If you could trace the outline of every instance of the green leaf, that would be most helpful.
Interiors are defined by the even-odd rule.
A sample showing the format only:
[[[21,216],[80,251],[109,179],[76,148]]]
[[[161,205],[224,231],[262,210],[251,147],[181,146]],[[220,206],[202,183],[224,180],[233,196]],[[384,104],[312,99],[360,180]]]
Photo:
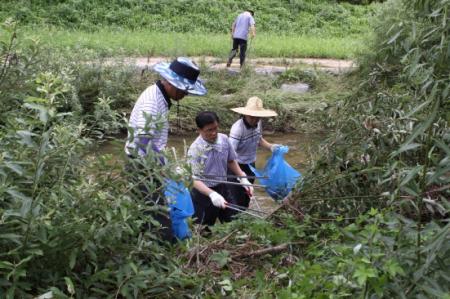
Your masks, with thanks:
[[[22,236],[17,234],[11,233],[3,233],[5,234],[0,234],[0,239],[5,239],[11,241],[19,245],[23,244],[20,241],[22,237]]]
[[[389,273],[390,277],[394,278],[397,274],[404,276],[405,274],[404,270],[402,268],[397,262],[392,260],[388,260],[384,266],[385,270]]]
[[[15,163],[9,162],[5,162],[4,165],[10,169],[12,170],[19,175],[23,175],[23,168],[19,165]]]
[[[394,42],[400,35],[403,31],[403,29],[401,29],[401,30],[397,32],[391,37],[387,43],[388,44],[390,44]]]
[[[25,103],[24,105],[25,107],[33,110],[37,110],[39,113],[39,118],[42,123],[47,123],[49,116],[48,109],[44,106],[36,104],[29,103]]]
[[[439,148],[441,148],[446,154],[446,155],[450,157],[450,147],[444,143],[442,141],[435,138],[433,138],[433,140]]]
[[[14,265],[11,263],[7,261],[0,261],[0,269],[8,269],[10,270],[14,269]]]
[[[73,295],[75,294],[75,290],[74,285],[72,281],[69,277],[65,276],[67,277],[64,277],[64,281],[65,279],[67,289],[70,294]]]
[[[210,259],[213,261],[215,261],[221,268],[225,266],[230,260],[230,255],[228,251],[227,250],[223,250],[218,252],[213,253]]]
[[[32,202],[31,198],[27,197],[29,198],[24,198],[22,201],[22,205],[20,209],[20,213],[21,217],[25,218],[29,213],[30,211],[32,206]]]
[[[365,284],[368,278],[372,278],[377,277],[377,272],[376,270],[372,268],[359,266],[353,275],[353,277],[357,279],[358,284],[361,286]]]
[[[405,142],[402,145],[399,150],[398,150],[394,152],[389,156],[392,158],[396,156],[403,151],[402,149],[406,147],[416,138],[427,130],[433,122],[434,121],[437,114],[440,102],[441,101],[436,101],[436,102],[431,113],[430,114],[427,118],[425,122],[423,122],[418,126],[415,129]]]
[[[422,144],[416,143],[412,143],[410,144],[404,144],[396,151],[391,154],[392,158],[393,157],[403,152],[418,148],[422,146]]]
[[[130,262],[129,265],[130,267],[136,275],[137,275],[139,271],[138,270],[137,266],[132,262]]]
[[[400,186],[404,186],[409,183],[409,181],[415,177],[423,168],[423,167],[424,166],[420,165],[410,170],[409,171],[406,177],[401,181]]]
[[[31,200],[31,198],[16,190],[12,189],[9,189],[5,191],[14,198],[16,198],[20,200]]]
[[[71,251],[69,258],[69,265],[70,269],[73,269],[75,265],[77,256],[78,254],[78,249],[75,249]]]

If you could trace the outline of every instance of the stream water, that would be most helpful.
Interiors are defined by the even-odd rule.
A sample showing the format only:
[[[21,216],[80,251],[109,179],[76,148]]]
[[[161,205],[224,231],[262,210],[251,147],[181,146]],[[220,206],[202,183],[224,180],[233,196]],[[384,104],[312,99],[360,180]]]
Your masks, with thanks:
[[[322,136],[316,134],[284,133],[269,134],[265,133],[264,137],[268,142],[280,144],[289,146],[289,151],[285,156],[285,160],[294,168],[301,172],[305,169],[309,161],[310,153],[314,153],[319,141]],[[193,133],[190,135],[173,135],[169,136],[168,148],[174,148],[178,157],[182,159],[190,145],[198,135]],[[255,201],[252,201],[250,207],[262,210],[269,213],[277,208],[278,204],[274,201],[265,193],[264,189],[259,188],[255,188]],[[124,149],[125,136],[122,140],[118,139],[102,144],[94,154],[111,154],[118,159],[125,158]],[[259,169],[263,168],[271,154],[268,150],[258,149],[257,156],[256,167]]]

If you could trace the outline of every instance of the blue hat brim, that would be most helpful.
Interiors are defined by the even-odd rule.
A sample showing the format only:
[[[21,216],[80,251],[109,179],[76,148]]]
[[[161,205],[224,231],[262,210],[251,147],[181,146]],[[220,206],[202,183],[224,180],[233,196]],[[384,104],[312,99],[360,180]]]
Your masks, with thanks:
[[[192,95],[202,96],[206,94],[207,90],[203,83],[200,79],[193,81],[180,76],[174,72],[169,68],[170,64],[165,62],[160,62],[152,68],[161,75],[165,79],[171,84],[175,87],[188,93]]]

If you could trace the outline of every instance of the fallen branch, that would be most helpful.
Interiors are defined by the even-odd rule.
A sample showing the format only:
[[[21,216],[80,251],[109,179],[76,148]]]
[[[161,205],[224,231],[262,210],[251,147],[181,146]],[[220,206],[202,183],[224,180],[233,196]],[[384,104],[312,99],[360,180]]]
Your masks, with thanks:
[[[293,245],[293,243],[286,243],[275,246],[261,249],[245,253],[232,256],[232,259],[237,259],[247,257],[254,257],[263,255],[268,254],[272,254],[281,252],[286,250],[291,245]],[[306,244],[306,242],[303,242],[299,241],[301,242],[297,242],[294,244]]]

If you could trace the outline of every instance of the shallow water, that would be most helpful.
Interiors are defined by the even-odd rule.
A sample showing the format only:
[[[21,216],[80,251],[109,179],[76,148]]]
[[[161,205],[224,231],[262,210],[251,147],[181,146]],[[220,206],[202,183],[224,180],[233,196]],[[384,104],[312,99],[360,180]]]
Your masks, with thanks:
[[[314,134],[288,133],[277,133],[271,134],[265,133],[264,137],[268,142],[280,144],[289,146],[289,151],[285,156],[285,160],[294,168],[301,172],[306,169],[310,153],[314,153],[317,146],[322,136]],[[250,203],[250,208],[270,213],[274,211],[280,206],[280,202],[275,201],[269,197],[263,188],[255,187],[255,195]],[[118,139],[104,143],[95,151],[95,155],[108,154],[112,154],[114,160],[126,159],[124,152],[124,145],[126,137],[124,135],[123,139]],[[168,148],[174,148],[178,158],[184,157],[190,145],[198,135],[191,134],[182,136],[176,135],[169,136]],[[256,167],[259,169],[263,168],[267,160],[270,156],[272,152],[262,149],[258,149],[257,156]],[[255,183],[258,184],[257,180]]]
[[[308,161],[309,152],[313,152],[321,136],[313,134],[289,133],[277,133],[271,134],[265,133],[264,137],[268,142],[280,144],[289,146],[289,151],[285,156],[285,160],[293,167],[301,172],[304,170]],[[176,135],[169,136],[167,148],[174,148],[177,154],[177,157],[182,158],[185,154],[190,145],[198,135],[191,134],[182,136]],[[111,154],[117,159],[124,159],[124,146],[126,137],[124,136],[122,140],[118,139],[101,144],[95,151],[95,154]],[[270,156],[272,152],[260,148],[257,152],[256,168],[263,168],[267,160]]]

